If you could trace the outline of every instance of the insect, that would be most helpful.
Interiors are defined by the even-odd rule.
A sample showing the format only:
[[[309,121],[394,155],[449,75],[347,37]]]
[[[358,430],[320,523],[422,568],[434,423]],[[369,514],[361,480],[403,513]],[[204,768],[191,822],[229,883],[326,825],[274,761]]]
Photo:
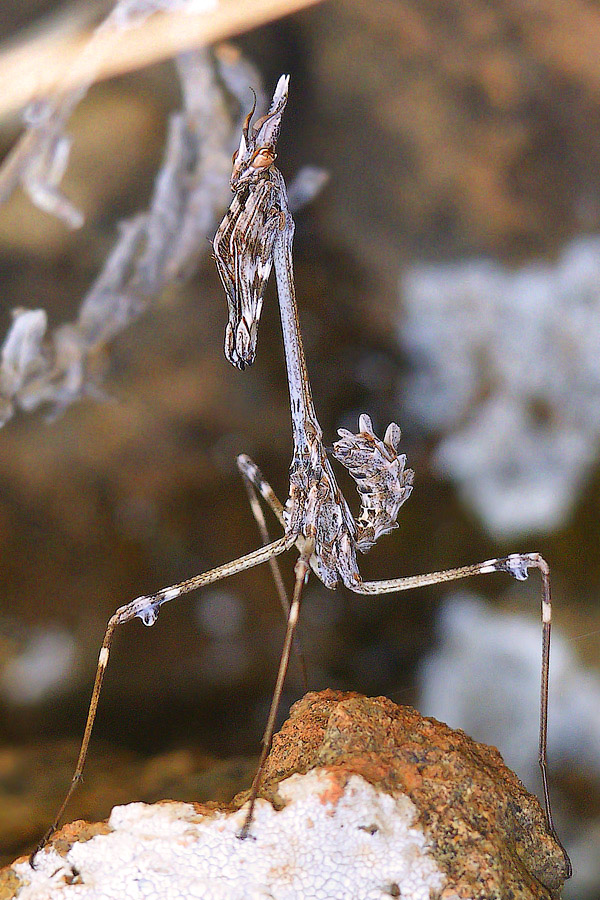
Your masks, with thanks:
[[[214,240],[215,257],[230,307],[225,346],[227,357],[241,369],[253,361],[264,289],[272,265],[275,269],[289,388],[293,441],[289,495],[282,505],[256,465],[244,454],[236,460],[244,477],[264,541],[268,541],[258,498],[262,497],[282,526],[283,535],[249,554],[150,595],[140,597],[119,608],[110,619],[101,648],[89,712],[74,776],[62,806],[39,847],[51,837],[81,776],[115,628],[137,617],[146,625],[154,624],[161,606],[189,592],[268,561],[276,574],[276,558],[293,547],[298,551],[291,604],[281,597],[287,612],[287,628],[272,702],[262,743],[262,749],[240,838],[248,836],[265,760],[270,746],[301,604],[303,587],[311,571],[331,590],[341,582],[357,594],[380,595],[486,574],[505,572],[522,581],[532,567],[540,572],[542,587],[542,662],[539,753],[548,826],[556,840],[548,787],[546,751],[551,609],[549,566],[539,553],[520,553],[437,572],[378,581],[363,581],[357,563],[357,552],[367,552],[379,537],[397,527],[399,509],[412,492],[413,476],[400,449],[400,428],[390,423],[382,440],[375,433],[368,415],[360,415],[358,433],[341,429],[332,451],[333,458],[348,470],[356,484],[362,506],[355,519],[337,484],[314,407],[300,331],[294,283],[292,252],[294,223],[288,208],[284,179],[274,164],[277,137],[288,96],[289,77],[280,77],[269,112],[250,129],[253,109],[246,120],[239,148],[234,157],[231,185],[235,195]],[[570,876],[570,864],[565,851],[565,865]]]
[[[229,314],[224,347],[226,358],[240,369],[252,364],[255,356],[258,327],[266,285],[272,268],[274,243],[282,208],[281,204],[283,180],[280,174],[273,166],[276,156],[275,149],[286,96],[282,95],[274,98],[271,110],[250,128],[256,100],[244,123],[239,148],[234,155],[231,182],[234,197],[216,233],[213,244],[215,261],[227,296]]]

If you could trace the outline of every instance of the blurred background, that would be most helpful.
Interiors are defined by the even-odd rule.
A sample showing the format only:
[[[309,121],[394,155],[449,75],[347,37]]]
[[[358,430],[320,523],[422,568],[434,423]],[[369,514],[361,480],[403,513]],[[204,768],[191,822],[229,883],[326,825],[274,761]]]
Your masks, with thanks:
[[[0,207],[0,280],[3,336],[11,327],[13,309],[42,309],[63,338],[40,349],[60,375],[22,391],[11,384],[0,439],[0,847],[6,861],[29,848],[46,828],[71,779],[106,621],[118,605],[251,551],[260,541],[234,461],[240,451],[250,454],[283,500],[291,451],[288,397],[274,285],[267,292],[254,367],[239,373],[222,356],[226,303],[208,245],[228,201],[230,159],[254,88],[266,99],[283,71],[292,76],[277,158],[288,184],[303,166],[320,166],[330,180],[296,216],[296,284],[309,371],[326,445],[368,411],[379,434],[398,421],[416,486],[395,531],[359,562],[365,579],[427,572],[519,551],[540,550],[552,566],[555,637],[551,678],[550,765],[557,823],[576,870],[565,897],[600,898],[600,551],[597,526],[600,475],[600,10],[589,2],[447,2],[335,0],[283,17],[274,1],[271,21],[191,60],[163,62],[94,84],[63,122],[73,146],[59,188],[67,206],[29,174]],[[135,621],[117,633],[100,705],[85,782],[71,804],[68,819],[104,817],[115,803],[134,799],[227,797],[248,785],[266,719],[285,627],[267,566],[165,606],[152,630]],[[331,687],[387,695],[496,745],[532,790],[538,790],[539,581],[534,573],[524,585],[497,575],[457,586],[369,599],[327,590],[313,577],[306,589],[300,631],[311,690]],[[182,177],[197,201],[195,240],[165,254],[160,275],[144,293],[130,257],[113,262],[129,224],[151,208],[154,239],[169,230],[156,198],[174,116],[194,77],[201,88],[192,109],[202,166]],[[65,365],[65,324],[90,320],[92,300],[108,295],[106,260],[118,269],[113,292],[131,289],[125,328],[114,326]],[[62,3],[6,0],[0,12],[0,33],[9,41],[65,28],[74,12]],[[21,116],[6,114],[0,134],[5,159],[24,133]],[[282,713],[303,693],[297,665],[291,664]],[[77,4],[88,28],[113,6]],[[342,475],[339,480],[354,511],[359,506],[354,488]],[[289,553],[281,565],[290,586],[294,557]],[[152,7],[139,0],[127,14]]]

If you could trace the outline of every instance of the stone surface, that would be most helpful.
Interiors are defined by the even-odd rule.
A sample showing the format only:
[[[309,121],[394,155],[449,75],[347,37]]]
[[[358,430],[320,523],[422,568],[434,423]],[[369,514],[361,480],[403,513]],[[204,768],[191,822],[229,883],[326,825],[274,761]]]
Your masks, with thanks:
[[[275,737],[265,783],[284,777],[291,771],[306,771],[315,766],[335,767],[341,774],[356,773],[387,791],[407,793],[419,811],[419,817],[432,841],[433,853],[449,879],[441,896],[481,897],[555,897],[564,879],[564,856],[546,829],[545,817],[537,799],[528,793],[517,777],[505,767],[498,750],[473,741],[461,731],[454,731],[434,719],[424,718],[414,708],[398,706],[386,698],[366,698],[357,694],[328,691],[308,694],[292,708],[291,717]]]
[[[275,739],[249,840],[241,842],[236,835],[244,819],[243,793],[228,808],[166,802],[152,806],[136,803],[114,809],[107,823],[77,823],[64,827],[37,858],[35,871],[22,859],[3,871],[0,881],[0,899],[155,897],[159,896],[217,898],[316,898],[326,900],[402,897],[406,900],[465,898],[476,900],[558,899],[564,876],[564,856],[547,832],[543,811],[514,775],[505,768],[499,753],[385,698],[366,698],[358,694],[327,691],[308,694],[294,706],[290,718]]]

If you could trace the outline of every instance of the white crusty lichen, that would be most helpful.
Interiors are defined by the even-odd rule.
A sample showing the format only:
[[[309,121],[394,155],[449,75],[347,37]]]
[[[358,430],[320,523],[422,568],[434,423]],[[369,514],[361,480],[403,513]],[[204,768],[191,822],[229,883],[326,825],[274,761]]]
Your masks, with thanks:
[[[427,838],[417,822],[417,808],[405,795],[390,796],[357,775],[345,776],[330,770],[316,769],[303,775],[295,774],[279,784],[278,794],[286,804],[278,811],[266,800],[258,800],[249,838],[241,841],[237,836],[244,820],[245,812],[202,814],[191,804],[169,802],[153,805],[137,803],[115,808],[109,820],[110,832],[72,845],[64,857],[51,847],[38,855],[34,871],[26,861],[13,866],[23,884],[15,895],[21,900],[88,898],[143,900],[158,898],[201,898],[205,900],[258,900],[262,898],[274,900],[383,900],[392,896],[411,900],[428,900],[442,889],[445,879],[428,849]]]
[[[501,539],[532,531],[549,532],[565,524],[580,491],[600,452],[600,236],[587,236],[569,243],[554,263],[539,261],[513,269],[491,260],[473,260],[441,265],[416,265],[405,271],[401,283],[403,309],[399,332],[412,372],[403,387],[403,406],[425,429],[438,432],[442,436],[433,460],[437,471],[455,481],[465,502],[477,512],[487,530]]]

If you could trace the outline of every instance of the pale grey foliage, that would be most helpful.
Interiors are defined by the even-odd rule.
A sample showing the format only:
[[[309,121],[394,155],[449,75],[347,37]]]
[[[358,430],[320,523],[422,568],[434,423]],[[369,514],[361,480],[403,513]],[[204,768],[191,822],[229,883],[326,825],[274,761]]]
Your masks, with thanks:
[[[0,203],[4,202],[20,184],[35,205],[60,219],[70,228],[80,228],[84,222],[83,213],[60,191],[59,186],[68,164],[72,141],[65,131],[75,109],[94,82],[107,54],[106,33],[113,33],[116,39],[126,31],[136,29],[155,12],[196,10],[199,0],[116,0],[110,12],[94,30],[73,65],[75,72],[71,72],[78,87],[67,90],[61,89],[60,78],[56,83],[53,95],[36,100],[27,106],[22,115],[26,130],[5,161],[0,172]],[[203,0],[205,6],[211,4],[211,0]]]
[[[94,360],[103,346],[138,316],[173,277],[190,274],[208,249],[206,238],[229,199],[230,158],[240,126],[240,118],[249,84],[260,80],[253,67],[236,54],[222,54],[214,58],[207,49],[184,54],[176,61],[184,100],[183,109],[171,117],[166,148],[148,211],[119,224],[119,236],[101,272],[83,300],[76,322],[59,326],[52,334],[45,336],[47,321],[43,310],[18,311],[3,346],[0,373],[0,424],[8,420],[18,406],[27,411],[48,403],[57,413],[86,393],[97,390]],[[240,90],[243,83],[245,97],[233,96],[239,115],[231,117],[227,90]]]
[[[214,53],[205,48],[181,54],[175,61],[183,98],[183,108],[171,116],[164,155],[148,210],[120,223],[119,236],[103,268],[82,302],[77,319],[46,334],[47,318],[43,310],[18,310],[0,353],[0,427],[19,409],[28,411],[47,404],[56,415],[84,394],[97,394],[102,372],[99,362],[106,344],[143,312],[171,281],[190,276],[210,249],[207,239],[230,199],[231,155],[237,144],[252,85],[261,85],[256,68],[230,47]],[[25,115],[28,129],[0,169],[0,204],[20,182],[34,203],[72,227],[80,227],[84,217],[58,189],[68,161],[71,139],[64,133],[70,116],[94,80],[88,74],[77,89],[30,106]],[[194,0],[120,0],[94,33],[83,54],[94,54],[94,36],[112,30],[117,34],[159,10],[193,8]],[[321,169],[302,170],[296,178],[296,208],[311,200],[327,180]],[[265,108],[265,96],[259,86],[257,93],[257,107]]]

